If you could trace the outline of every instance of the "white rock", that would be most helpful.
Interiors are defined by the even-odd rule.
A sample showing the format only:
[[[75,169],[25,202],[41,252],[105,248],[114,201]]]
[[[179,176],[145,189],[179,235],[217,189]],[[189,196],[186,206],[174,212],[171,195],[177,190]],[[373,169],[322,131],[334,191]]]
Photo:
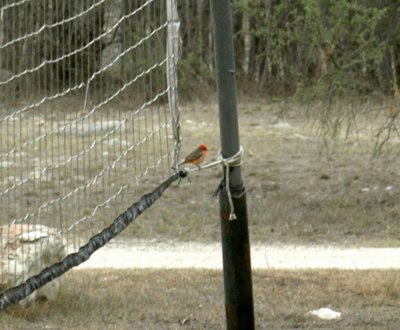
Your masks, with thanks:
[[[329,308],[318,308],[320,309],[313,310],[306,313],[306,316],[313,316],[323,320],[337,320],[341,319],[341,313],[333,310]]]
[[[81,136],[97,133],[99,134],[103,134],[107,132],[111,132],[111,131],[115,132],[123,129],[125,125],[125,121],[113,120],[99,122],[86,122],[88,123],[77,122],[71,125],[71,127],[67,127],[66,131],[72,134],[77,134]]]
[[[34,230],[27,232],[23,232],[20,236],[21,242],[33,242],[42,238],[48,237],[48,233],[41,231]]]
[[[1,160],[0,165],[2,168],[7,168],[12,167],[14,166],[14,162],[10,161],[2,161]]]
[[[267,125],[270,127],[280,128],[289,129],[293,127],[289,122],[283,121],[279,121],[274,123],[271,125]]]
[[[41,225],[16,224],[0,226],[0,287],[3,289],[13,287],[22,283],[32,276],[36,275],[45,268],[61,260],[66,254],[66,248],[62,238],[57,229]],[[57,278],[36,291],[21,302],[25,303],[36,299],[42,297],[52,301],[57,297],[59,286]]]

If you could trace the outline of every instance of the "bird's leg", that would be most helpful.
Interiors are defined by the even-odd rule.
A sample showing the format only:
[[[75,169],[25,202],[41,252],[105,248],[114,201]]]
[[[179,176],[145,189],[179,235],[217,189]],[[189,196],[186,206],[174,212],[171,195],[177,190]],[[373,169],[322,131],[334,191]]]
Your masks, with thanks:
[[[176,187],[180,186],[181,180],[183,178],[179,177],[176,184]]]
[[[182,182],[182,177],[179,177],[177,181],[176,187],[180,186],[181,180]],[[191,180],[190,180],[189,176],[186,176],[186,177],[190,184],[191,184]]]

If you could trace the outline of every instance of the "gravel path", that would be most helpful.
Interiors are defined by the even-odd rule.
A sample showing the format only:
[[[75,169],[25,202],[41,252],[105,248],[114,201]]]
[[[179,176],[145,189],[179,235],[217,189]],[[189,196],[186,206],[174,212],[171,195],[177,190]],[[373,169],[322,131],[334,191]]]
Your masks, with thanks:
[[[111,242],[101,249],[95,252],[87,262],[78,267],[78,269],[99,268],[185,268],[222,269],[222,258],[221,245],[217,243],[203,243],[145,240],[133,240]],[[400,248],[355,248],[328,246],[310,246],[274,245],[268,245],[252,244],[252,265],[254,269],[302,269],[325,268],[356,269],[400,269]]]

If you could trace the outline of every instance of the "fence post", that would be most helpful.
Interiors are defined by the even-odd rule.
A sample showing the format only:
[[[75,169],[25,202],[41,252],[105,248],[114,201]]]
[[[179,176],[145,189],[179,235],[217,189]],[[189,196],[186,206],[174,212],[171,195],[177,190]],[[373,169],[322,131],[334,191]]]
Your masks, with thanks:
[[[229,186],[233,199],[234,211],[237,219],[229,221],[230,206],[225,185],[227,181],[225,176],[220,188],[220,200],[221,230],[223,257],[226,322],[228,329],[254,329],[254,313],[251,265],[246,198],[240,167],[232,167],[229,171]],[[216,76],[218,93],[221,145],[222,157],[227,158],[236,154],[240,148],[236,93],[235,66],[234,58],[231,9],[229,0],[211,0],[211,5],[213,20],[215,50]]]

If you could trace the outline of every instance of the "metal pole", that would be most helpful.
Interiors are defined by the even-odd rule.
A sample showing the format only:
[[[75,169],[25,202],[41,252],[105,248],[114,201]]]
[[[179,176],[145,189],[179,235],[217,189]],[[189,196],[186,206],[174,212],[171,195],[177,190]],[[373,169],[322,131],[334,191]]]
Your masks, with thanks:
[[[229,172],[230,190],[233,198],[234,210],[237,219],[229,221],[230,207],[225,186],[226,178],[221,182],[219,195],[221,220],[221,230],[223,257],[226,321],[228,329],[254,329],[254,313],[250,250],[246,198],[240,167],[232,167]],[[223,157],[227,158],[237,153],[240,147],[236,92],[236,88],[231,9],[229,0],[211,0],[211,5],[213,17],[217,82],[221,139],[221,152]]]

